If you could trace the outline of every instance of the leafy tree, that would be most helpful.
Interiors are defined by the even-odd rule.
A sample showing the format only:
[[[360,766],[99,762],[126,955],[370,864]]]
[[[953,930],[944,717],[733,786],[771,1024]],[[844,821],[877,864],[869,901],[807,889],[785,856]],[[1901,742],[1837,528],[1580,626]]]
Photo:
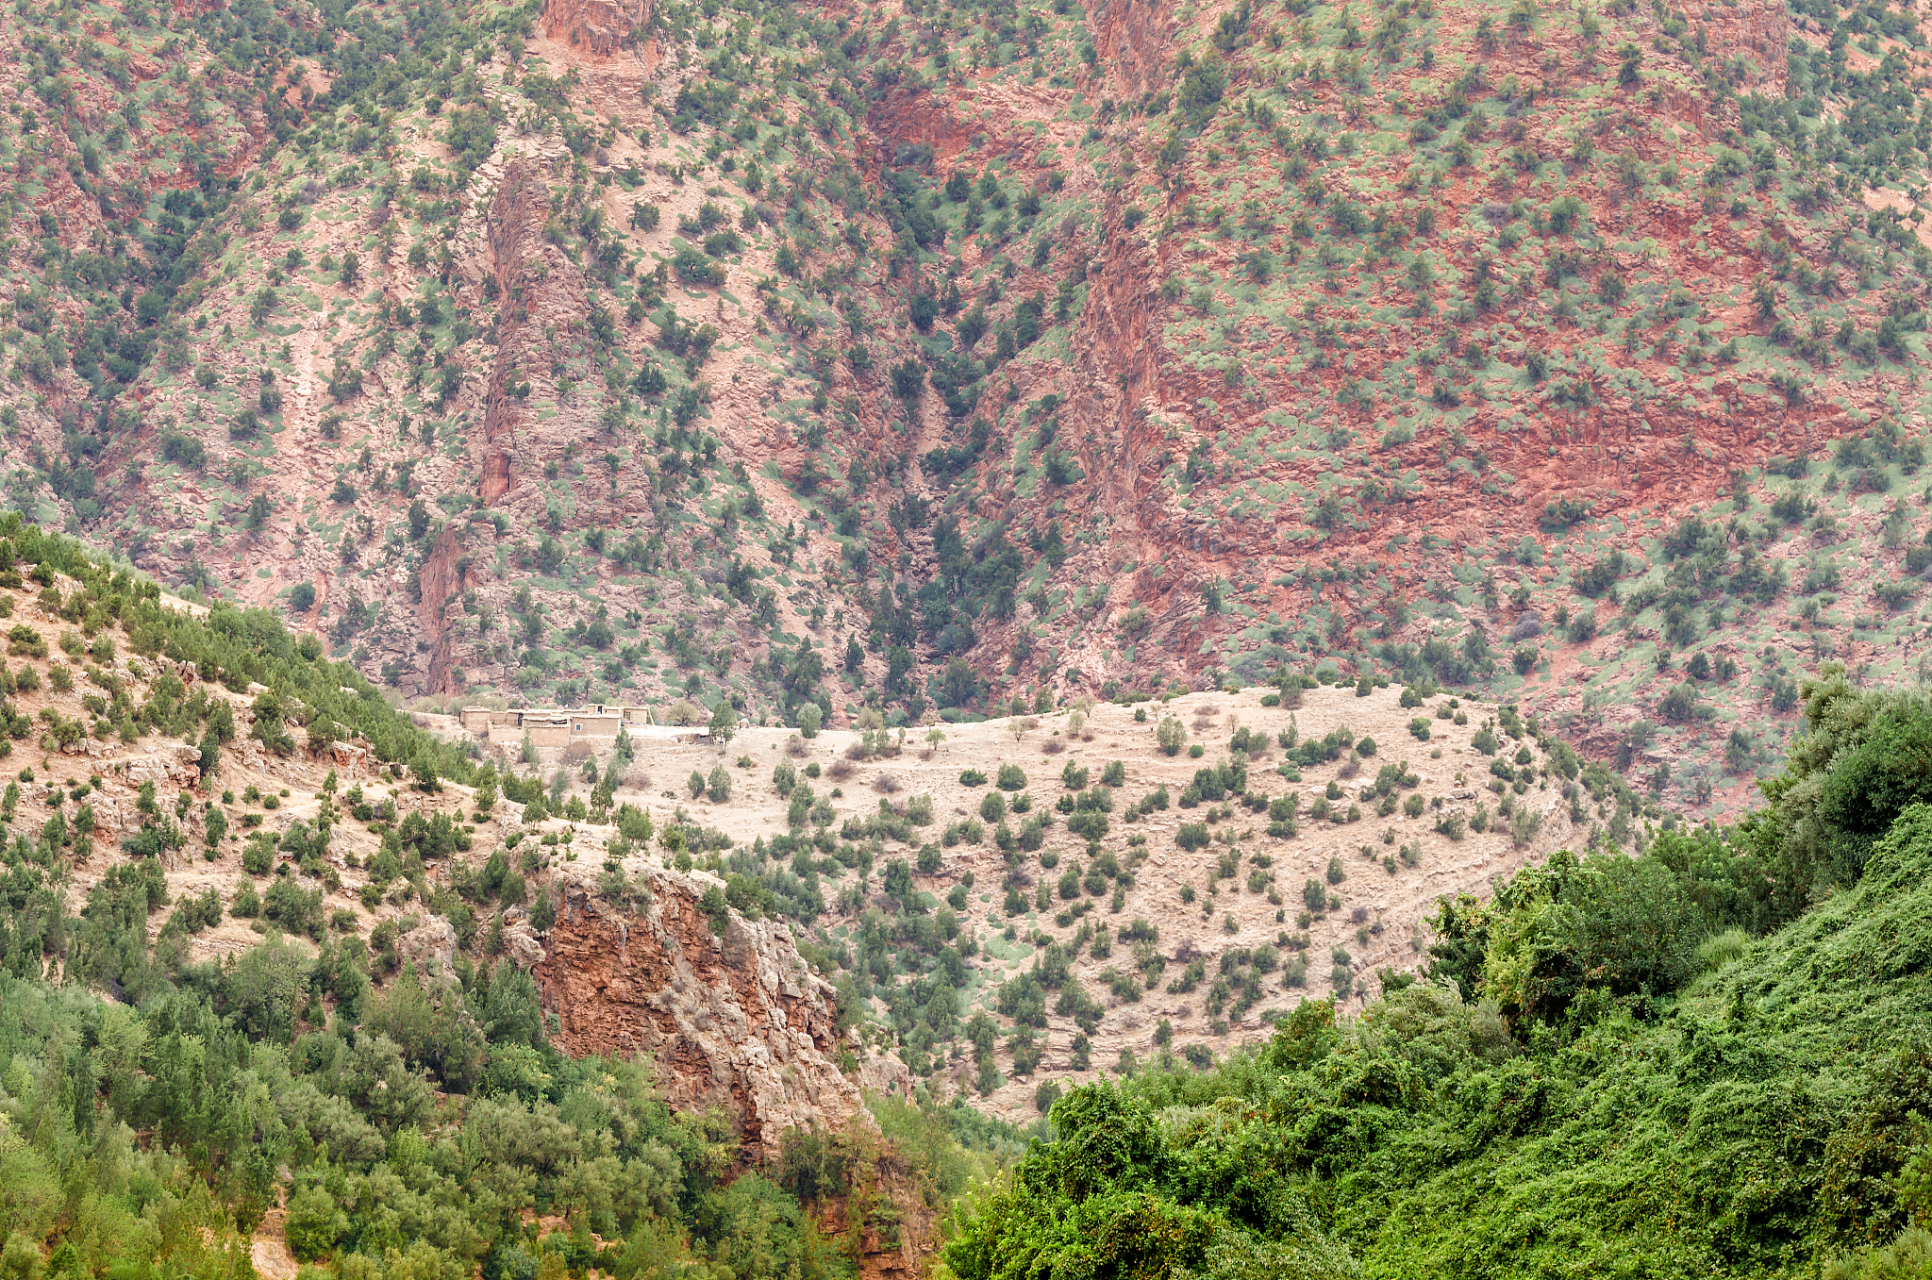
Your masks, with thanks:
[[[1210,58],[1194,64],[1185,71],[1177,97],[1177,105],[1195,127],[1200,127],[1214,114],[1226,93],[1229,82],[1226,68],[1219,60]]]
[[[1156,729],[1156,743],[1167,756],[1175,756],[1186,743],[1186,731],[1180,720],[1172,715],[1162,718]]]
[[[728,700],[721,699],[714,710],[708,722],[708,732],[712,742],[720,748],[727,747],[739,729],[739,718]]]
[[[976,672],[961,658],[955,655],[948,663],[940,678],[939,687],[940,700],[945,705],[955,707],[964,705],[975,698],[979,691],[979,682]]]
[[[497,962],[492,972],[484,1004],[483,1019],[485,1033],[492,1046],[515,1044],[542,1051],[548,1044],[538,989],[530,972],[506,960]]]
[[[493,767],[486,765],[476,783],[473,802],[476,813],[488,815],[496,803],[498,793],[497,778]]]
[[[926,380],[926,368],[915,359],[910,358],[891,367],[890,380],[894,396],[910,404],[916,402],[924,388]]]
[[[284,1232],[290,1251],[300,1260],[313,1261],[330,1253],[349,1232],[351,1224],[328,1191],[321,1185],[312,1183],[295,1194],[289,1201],[284,1223]]]
[[[295,750],[295,743],[284,724],[285,711],[281,698],[271,689],[258,695],[251,707],[253,721],[250,736],[278,755],[287,756]]]

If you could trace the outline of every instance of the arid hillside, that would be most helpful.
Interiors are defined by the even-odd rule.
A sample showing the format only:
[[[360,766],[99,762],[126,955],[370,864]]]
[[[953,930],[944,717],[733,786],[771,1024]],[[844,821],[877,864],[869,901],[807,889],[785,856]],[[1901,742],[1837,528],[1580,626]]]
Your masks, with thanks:
[[[373,679],[446,708],[473,699],[731,702],[748,722],[795,724],[806,702],[839,727],[870,707],[894,725],[1264,680],[1279,668],[1388,676],[1513,702],[1676,806],[1723,811],[1785,750],[1799,670],[1834,657],[1870,683],[1916,679],[1921,618],[1924,311],[1922,37],[1910,9],[1809,4],[1139,4],[690,5],[385,3],[77,7],[26,0],[0,32],[0,149],[11,252],[0,281],[0,425],[12,503],[182,587],[282,610]]]
[[[682,1110],[723,1109],[746,1161],[772,1161],[784,1131],[842,1126],[868,1089],[940,1103],[966,1097],[1021,1121],[1062,1087],[1174,1053],[1201,1062],[1262,1038],[1304,997],[1356,1009],[1424,962],[1439,901],[1477,894],[1553,849],[1626,841],[1659,811],[1512,707],[1374,682],[1070,708],[910,734],[869,715],[859,731],[719,727],[703,742],[628,739],[543,760],[527,743],[403,737],[374,688],[259,683],[215,640],[266,623],[226,607],[201,617],[146,584],[39,553],[31,582],[0,568],[0,618],[8,619],[4,755],[22,765],[0,799],[0,818],[23,833],[0,956],[137,1003],[201,972],[253,971],[263,953],[364,975],[395,1009],[404,989],[454,1019],[422,1057],[446,1079],[462,1006],[507,966],[530,974],[548,1041],[570,1056],[649,1054],[665,1101]],[[317,1032],[362,1002],[337,982],[279,1015]],[[263,652],[282,652],[286,634],[258,631]],[[320,659],[313,642],[287,661]]]
[[[969,1096],[1017,1120],[1033,1115],[1036,1095],[1172,1053],[1199,1060],[1269,1036],[1278,1017],[1309,996],[1357,1008],[1380,992],[1383,972],[1408,973],[1424,964],[1438,901],[1477,893],[1559,846],[1581,849],[1632,835],[1661,815],[1601,766],[1582,767],[1574,751],[1513,710],[1439,693],[1341,686],[1277,693],[1191,695],[1132,707],[1103,704],[940,729],[828,731],[744,728],[723,742],[639,741],[597,751],[581,744],[555,756],[511,741],[481,743],[512,779],[505,792],[536,798],[546,835],[596,847],[614,833],[596,825],[599,808],[634,806],[615,834],[630,856],[602,863],[609,874],[678,866],[725,890],[715,906],[791,920],[806,956],[837,985],[840,1022],[859,1029],[854,1063],[877,1055],[938,1097]],[[639,1024],[589,951],[545,942],[545,972],[578,994],[559,1001],[562,1041],[579,1049],[620,1046]],[[563,867],[564,884],[592,885],[598,877]]]

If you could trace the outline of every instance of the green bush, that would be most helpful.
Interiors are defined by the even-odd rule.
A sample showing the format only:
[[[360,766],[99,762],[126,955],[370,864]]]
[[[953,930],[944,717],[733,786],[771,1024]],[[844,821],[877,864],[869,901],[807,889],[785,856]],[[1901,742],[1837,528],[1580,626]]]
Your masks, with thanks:
[[[1178,717],[1169,716],[1163,718],[1159,723],[1156,730],[1156,743],[1167,756],[1175,756],[1186,743],[1186,731]]]
[[[350,1221],[323,1186],[311,1184],[295,1194],[289,1201],[284,1222],[284,1233],[291,1253],[299,1260],[312,1261],[327,1255],[350,1230]]]
[[[1685,682],[1673,687],[1658,702],[1659,713],[1667,720],[1678,723],[1682,723],[1711,718],[1715,711],[1702,701],[1699,690],[1692,684]]]
[[[321,890],[304,891],[291,878],[284,876],[275,879],[263,897],[262,916],[288,932],[310,936],[320,941],[324,933],[323,900]]]
[[[251,834],[243,850],[242,863],[244,870],[254,876],[266,876],[272,868],[275,852],[275,839],[267,833],[258,831]]]
[[[1847,873],[1856,873],[1870,844],[1885,833],[1910,804],[1932,801],[1932,715],[1921,702],[1888,706],[1865,726],[1857,742],[1835,759],[1819,790],[1814,819],[1829,838]]]

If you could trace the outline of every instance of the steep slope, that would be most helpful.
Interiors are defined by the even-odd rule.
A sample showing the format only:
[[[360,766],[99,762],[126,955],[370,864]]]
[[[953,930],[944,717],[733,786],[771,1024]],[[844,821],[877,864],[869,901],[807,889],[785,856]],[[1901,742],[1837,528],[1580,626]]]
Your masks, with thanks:
[[[643,761],[607,761],[588,799],[491,767],[418,731],[355,675],[257,613],[183,603],[10,517],[0,520],[0,616],[9,619],[0,755],[37,758],[0,795],[0,819],[11,832],[0,924],[0,1055],[10,1066],[0,1111],[42,1132],[56,1096],[63,1134],[103,1125],[108,1148],[64,1140],[31,1157],[2,1129],[0,1151],[32,1186],[57,1166],[76,1176],[139,1121],[164,1164],[179,1145],[208,1153],[169,1203],[206,1250],[249,1250],[260,1270],[409,1249],[502,1270],[531,1249],[618,1258],[682,1219],[667,1177],[703,1206],[680,1249],[747,1275],[744,1196],[767,1197],[769,1248],[838,1275],[834,1254],[866,1276],[916,1275],[933,1246],[936,1215],[971,1168],[934,1104],[975,1089],[989,1108],[1024,1118],[1063,1086],[1180,1052],[1197,1061],[1264,1035],[1312,982],[1305,953],[1333,941],[1328,991],[1346,1006],[1384,959],[1383,980],[1420,958],[1427,904],[1530,862],[1590,813],[1623,825],[1642,803],[1510,710],[1374,685],[1163,702],[1156,717],[1102,706],[939,733],[917,761],[878,727],[811,740],[754,728],[727,742],[645,744]],[[85,1260],[139,1247],[121,1224],[45,1222],[32,1208],[17,1256],[71,1246]],[[106,1025],[81,1063],[95,1091],[61,1095],[45,1077],[49,1025]],[[655,803],[640,764],[673,774],[710,762],[689,805]],[[813,778],[886,796],[921,787],[898,808],[811,794]],[[527,1237],[493,1220],[528,1203],[569,1210]],[[750,770],[752,751],[775,761],[771,791],[748,780],[735,806],[729,769]],[[1384,823],[1380,867],[1349,843],[1375,809]],[[1425,764],[1386,761],[1372,736],[1408,738]],[[478,1204],[468,1230],[428,1212],[430,1202]],[[940,803],[961,820],[913,850]],[[1487,762],[1495,815],[1465,772]],[[1267,835],[1232,821],[1237,803],[1267,818]],[[1278,748],[1281,795],[1258,775]],[[1278,888],[1304,878],[1298,907]]]
[[[1011,1179],[966,1210],[945,1259],[964,1280],[1022,1277],[1044,1267],[1156,1275],[1368,1277],[1600,1274],[1875,1277],[1923,1272],[1932,1208],[1925,1178],[1932,1150],[1919,1110],[1927,1093],[1927,870],[1932,867],[1932,790],[1897,749],[1932,734],[1925,696],[1887,700],[1836,679],[1811,690],[1809,718],[1837,750],[1796,760],[1766,805],[1736,827],[1663,837],[1641,858],[1559,858],[1510,878],[1491,903],[1460,903],[1458,926],[1434,948],[1429,978],[1386,995],[1353,1020],[1307,1003],[1268,1046],[1211,1072],[1151,1071],[1120,1087],[1083,1088],[1055,1104],[1056,1141],[1032,1148]],[[1861,850],[1828,899],[1780,899],[1786,872],[1816,844]]]
[[[1664,815],[1512,709],[1373,683],[1091,707],[930,732],[921,753],[877,726],[813,737],[758,727],[700,742],[643,741],[608,759],[570,752],[569,768],[520,776],[520,743],[434,744],[308,638],[298,645],[260,613],[195,609],[7,517],[0,538],[0,618],[10,619],[0,756],[40,750],[0,797],[0,819],[17,830],[0,960],[141,1003],[212,961],[229,967],[271,943],[338,975],[275,1016],[294,1032],[355,1016],[368,985],[485,1001],[493,968],[528,971],[546,1043],[569,1056],[650,1057],[661,1099],[683,1113],[723,1115],[746,1166],[776,1161],[785,1131],[837,1127],[860,1115],[861,1090],[944,1101],[965,1096],[1020,1119],[1056,1090],[1169,1052],[1208,1057],[1260,1039],[1308,993],[1354,1007],[1421,960],[1437,900],[1472,892],[1563,845],[1633,837],[1635,820]],[[488,1068],[459,1019],[460,1048],[419,1046],[411,1052],[449,1084]]]
[[[835,722],[866,704],[916,723],[927,710],[1260,679],[1280,663],[1426,676],[1519,699],[1597,753],[1644,765],[1674,801],[1730,804],[1783,748],[1794,662],[1837,655],[1877,680],[1911,675],[1923,516],[1892,493],[1921,466],[1922,293],[1932,254],[1916,237],[1922,37],[1907,10],[1748,3],[1706,10],[1417,4],[1155,7],[1137,3],[836,8],[291,4],[157,13],[140,4],[89,16],[29,1],[0,39],[0,73],[24,93],[0,137],[12,178],[6,426],[14,500],[178,582],[286,608],[367,673],[414,695],[732,700],[754,720],[816,701]]]
[[[548,1007],[558,1014],[559,1045],[572,1054],[649,1055],[674,1107],[720,1107],[739,1118],[746,1158],[755,1164],[778,1155],[777,1139],[786,1129],[839,1128],[860,1108],[860,1091],[832,1061],[844,1037],[833,1028],[832,985],[806,968],[783,925],[728,916],[716,933],[687,880],[662,870],[647,869],[632,889],[643,906],[634,915],[611,907],[590,873],[565,867],[556,888],[559,911],[543,940],[543,958],[534,969]]]
[[[765,1159],[763,1129],[841,1127],[859,1108],[859,1091],[833,1061],[843,1035],[831,1029],[831,986],[809,972],[782,926],[736,919],[716,937],[698,908],[707,883],[634,862],[635,880],[615,903],[605,898],[596,873],[576,868],[571,828],[550,832],[524,869],[534,875],[544,911],[533,921],[520,874],[506,891],[506,856],[523,839],[492,820],[490,793],[435,779],[433,757],[419,754],[434,786],[402,785],[403,767],[382,762],[395,750],[356,733],[344,740],[326,711],[281,698],[261,684],[235,694],[208,660],[169,656],[193,649],[192,632],[161,643],[140,610],[187,611],[183,602],[113,594],[114,580],[87,572],[77,580],[46,565],[40,592],[0,585],[0,617],[10,619],[1,756],[38,756],[7,784],[0,815],[25,834],[8,856],[20,878],[10,899],[6,950],[21,974],[38,968],[139,998],[175,966],[234,957],[255,947],[270,928],[329,947],[353,939],[381,978],[406,963],[442,983],[497,954],[533,973],[566,1053],[653,1057],[666,1100],[682,1110],[716,1109],[735,1120],[746,1161]],[[63,921],[62,899],[115,903],[130,874],[142,888],[154,958],[128,957]],[[66,867],[65,895],[33,892],[34,867],[50,856]],[[625,1022],[626,995],[653,1007],[648,1025]],[[471,904],[502,900],[487,938]],[[608,857],[600,838],[585,862]]]

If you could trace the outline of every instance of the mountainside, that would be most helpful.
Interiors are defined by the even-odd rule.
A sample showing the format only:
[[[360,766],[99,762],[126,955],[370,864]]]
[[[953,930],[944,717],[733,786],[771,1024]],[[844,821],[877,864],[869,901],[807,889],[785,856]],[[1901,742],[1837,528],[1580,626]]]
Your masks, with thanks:
[[[1932,707],[1924,692],[1859,691],[1836,665],[1802,688],[1806,729],[1758,807],[1732,826],[1647,830],[1635,857],[1608,848],[1657,809],[1516,710],[1409,687],[1176,698],[1141,720],[1123,706],[933,730],[916,762],[878,724],[823,739],[763,728],[604,763],[586,800],[429,737],[355,673],[259,611],[194,607],[8,516],[0,517],[0,756],[21,766],[0,795],[0,1259],[17,1275],[297,1276],[301,1262],[369,1280],[581,1274],[856,1277],[1185,1276],[1646,1273],[1875,1279],[1921,1274],[1932,1251],[1924,985]],[[1385,905],[1397,924],[1436,895],[1430,922],[1368,992],[1337,945],[1329,999],[1302,999],[1310,947],[1352,926],[1373,960]],[[1064,765],[1052,810],[1087,848],[1047,893],[1057,839],[1026,737]],[[1017,1112],[1019,1077],[1049,1117],[1022,1132],[958,1101],[969,1059],[990,1106]],[[652,821],[644,766],[680,770],[697,753],[717,760]],[[910,859],[876,860],[945,805],[960,817]],[[1379,867],[1343,855],[1372,809],[1388,852]],[[1430,791],[1487,759],[1487,798]],[[880,800],[837,823],[843,787],[866,779]],[[1233,1022],[1206,1028],[1153,993],[1162,988]],[[1336,849],[1294,906],[1276,885]],[[984,821],[1005,863],[1001,908],[989,890]],[[1123,1046],[1109,1082],[1085,1059],[1098,1044]],[[1244,1014],[1265,1003],[1266,1042],[1245,1044]],[[1301,931],[1255,946],[1271,910]],[[752,752],[774,754],[771,797],[754,777]],[[1599,852],[1538,851],[1566,834]],[[1144,1040],[1136,1009],[1166,1016]]]
[[[694,6],[280,3],[79,9],[27,1],[0,34],[9,230],[3,421],[12,500],[176,582],[283,609],[370,675],[411,693],[558,700],[729,698],[753,718],[874,705],[893,715],[1262,678],[1279,664],[1390,672],[1511,693],[1597,753],[1641,761],[1674,800],[1705,805],[1781,751],[1795,658],[1837,657],[1877,680],[1913,674],[1901,644],[1916,634],[1921,504],[1892,496],[1921,466],[1925,246],[1915,232],[1928,128],[1915,92],[1923,42],[1911,10],[1747,3],[1726,6],[1230,5]]]
[[[1924,692],[1859,691],[1835,665],[1802,688],[1806,731],[1754,810],[1732,827],[1648,830],[1634,858],[1608,847],[1658,810],[1518,711],[1409,687],[1173,698],[1157,717],[1102,706],[933,731],[917,760],[874,720],[857,734],[753,729],[604,762],[589,797],[481,762],[479,745],[437,743],[358,675],[259,611],[195,607],[7,515],[0,518],[0,756],[20,766],[0,798],[0,1259],[17,1275],[297,1276],[300,1262],[353,1278],[724,1275],[733,1279],[1034,1275],[1258,1277],[1631,1271],[1871,1280],[1920,1274],[1932,1249],[1924,985],[1932,707]],[[1330,998],[1269,1003],[1309,984],[1307,951],[1351,927],[1375,960],[1386,908],[1423,973],[1386,966],[1368,992],[1337,945]],[[1031,1101],[1050,1116],[1025,1133],[956,1101],[969,1057],[991,1107],[1020,1110],[1007,1077],[1046,1076]],[[1087,847],[1047,893],[1059,843],[1027,738],[1062,769],[1052,810]],[[941,803],[961,819],[871,882],[878,856],[932,822]],[[697,759],[687,804],[652,805],[647,766],[676,772]],[[1153,995],[1173,948],[1175,994],[1233,1022],[1206,1028]],[[1371,810],[1390,854],[1343,861]],[[837,823],[844,788],[867,780],[880,800]],[[983,822],[1005,863],[1001,908],[991,895]],[[1123,1047],[1110,1084],[1084,1058],[1099,1044]],[[1276,885],[1329,856],[1293,906]],[[1265,1002],[1266,1043],[1244,1045],[1243,1015]],[[1293,910],[1300,938],[1252,944]],[[753,753],[776,755],[770,796],[753,776]],[[1174,1015],[1144,1039],[1135,1009]],[[1401,927],[1432,896],[1428,930]]]
[[[104,572],[73,545],[0,520],[9,654],[21,660],[0,674],[0,755],[41,748],[0,800],[0,819],[25,834],[9,852],[14,878],[0,953],[13,970],[147,1005],[184,982],[215,981],[221,1011],[319,1035],[333,1024],[388,1029],[416,1065],[469,1092],[496,1060],[483,1012],[493,983],[516,970],[544,1024],[538,1048],[572,1058],[650,1059],[658,1098],[683,1114],[718,1114],[747,1166],[780,1162],[789,1133],[840,1129],[861,1112],[863,1091],[1032,1119],[1064,1088],[1178,1054],[1196,1063],[1258,1041],[1310,993],[1357,1009],[1422,960],[1439,902],[1481,890],[1562,847],[1638,838],[1638,823],[1671,818],[1514,710],[1414,687],[1182,697],[927,731],[922,744],[874,720],[857,733],[717,726],[707,738],[619,740],[607,759],[577,745],[542,763],[529,743],[435,742],[330,664],[312,636],[297,644],[267,616],[224,607],[198,615],[137,578]],[[257,1015],[199,965],[308,965],[314,1000]]]
[[[226,1275],[246,1259],[269,1276],[321,1258],[359,1274],[505,1274],[553,1254],[635,1275],[648,1258],[705,1261],[751,1280],[767,1255],[804,1276],[914,1276],[929,1266],[946,1206],[1019,1146],[1020,1131],[965,1107],[1032,1122],[1068,1087],[1184,1060],[1201,1064],[1264,1039],[1311,992],[1346,1010],[1400,986],[1434,936],[1423,917],[1574,840],[1625,839],[1658,810],[1516,712],[1413,687],[1302,688],[1110,705],[928,731],[921,750],[871,720],[858,732],[756,728],[620,742],[607,760],[570,747],[550,777],[521,772],[534,748],[426,733],[311,636],[291,637],[268,613],[186,603],[8,515],[0,518],[0,757],[22,765],[0,796],[0,1029],[0,1239],[19,1269],[93,1270],[133,1250]],[[140,1133],[171,1224],[159,1237],[119,1221],[115,1166]],[[59,1213],[41,1189],[78,1180],[106,1193],[84,1210]]]

